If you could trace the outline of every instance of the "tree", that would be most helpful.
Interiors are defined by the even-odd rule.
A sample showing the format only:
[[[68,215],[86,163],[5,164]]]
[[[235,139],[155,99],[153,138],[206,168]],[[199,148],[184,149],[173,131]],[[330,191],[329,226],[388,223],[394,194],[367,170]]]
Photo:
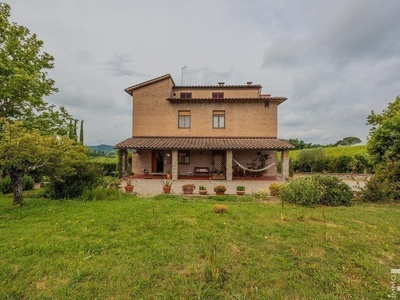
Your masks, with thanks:
[[[318,163],[319,163],[324,159],[325,155],[324,150],[321,148],[316,148],[314,149],[304,149],[300,151],[298,158],[299,164],[308,166],[310,170],[310,172],[313,172]]]
[[[0,3],[0,118],[4,118],[8,120],[19,120],[23,121],[26,127],[32,129],[36,128],[46,134],[53,134],[64,135],[68,133],[68,126],[69,122],[72,118],[62,106],[59,111],[52,105],[43,100],[43,97],[48,96],[58,91],[54,86],[56,82],[49,78],[46,70],[52,69],[54,65],[54,58],[47,53],[42,51],[43,42],[40,40],[25,27],[9,21],[10,13],[10,6],[4,3]]]
[[[346,137],[341,140],[337,141],[335,145],[338,146],[349,146],[357,144],[363,142],[357,137]]]
[[[375,114],[373,110],[367,119],[369,125],[372,125],[367,146],[368,151],[372,159],[374,165],[375,173],[367,183],[361,194],[361,198],[365,201],[377,202],[384,201],[400,201],[400,96],[397,96],[394,102],[389,103],[388,107],[380,114]]]
[[[84,138],[83,125],[83,121],[84,123],[83,119],[81,122],[80,131],[80,139],[79,141],[83,146],[84,142]]]
[[[394,102],[390,103],[386,109],[385,108],[381,114],[375,114],[373,110],[367,119],[367,124],[372,125],[369,136],[369,139],[367,145],[368,151],[372,158],[375,165],[392,161],[392,162],[400,160],[400,96],[397,96]]]
[[[31,130],[26,129],[21,122],[10,123],[3,118],[0,123],[1,128],[0,141],[0,167],[6,170],[10,175],[12,181],[13,191],[13,203],[23,205],[22,188],[22,179],[24,175],[30,171],[47,168],[47,173],[55,173],[56,168],[58,174],[63,173],[70,173],[74,170],[70,167],[72,161],[85,161],[87,148],[76,144],[72,140],[65,136],[61,136],[44,135],[35,129]]]

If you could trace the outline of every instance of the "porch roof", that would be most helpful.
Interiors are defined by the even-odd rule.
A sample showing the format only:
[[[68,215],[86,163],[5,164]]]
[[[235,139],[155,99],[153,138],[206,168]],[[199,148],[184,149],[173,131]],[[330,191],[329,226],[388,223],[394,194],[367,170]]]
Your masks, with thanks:
[[[294,149],[294,146],[283,140],[275,138],[259,137],[131,137],[115,145],[115,148],[120,149],[182,149],[186,150],[203,149],[217,150],[234,149],[239,149],[248,150],[252,149],[267,150],[277,150]]]

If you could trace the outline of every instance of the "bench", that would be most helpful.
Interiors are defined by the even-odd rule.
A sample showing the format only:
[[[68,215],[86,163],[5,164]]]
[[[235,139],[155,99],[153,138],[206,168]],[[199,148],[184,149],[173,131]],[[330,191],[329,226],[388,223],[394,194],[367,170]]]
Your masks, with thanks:
[[[209,167],[194,167],[194,175],[202,175],[209,176],[210,172],[210,171]]]

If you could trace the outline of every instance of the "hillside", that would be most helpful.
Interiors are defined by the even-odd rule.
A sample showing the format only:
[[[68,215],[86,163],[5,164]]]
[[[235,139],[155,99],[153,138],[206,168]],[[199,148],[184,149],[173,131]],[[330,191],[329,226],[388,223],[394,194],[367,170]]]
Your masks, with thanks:
[[[93,146],[88,146],[90,149],[96,153],[105,154],[112,152],[115,152],[114,146],[102,144],[101,145]]]

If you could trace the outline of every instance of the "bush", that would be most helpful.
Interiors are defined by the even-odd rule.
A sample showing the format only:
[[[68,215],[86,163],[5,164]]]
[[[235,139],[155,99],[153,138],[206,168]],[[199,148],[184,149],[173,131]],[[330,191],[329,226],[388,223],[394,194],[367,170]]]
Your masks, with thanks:
[[[8,194],[13,192],[13,190],[10,176],[7,176],[0,180],[0,192],[4,194]],[[32,178],[32,177],[25,175],[22,180],[23,191],[32,190],[34,185],[34,181]]]
[[[284,186],[285,185],[275,183],[271,183],[269,187],[269,191],[271,196],[279,196],[280,192],[280,191]]]
[[[228,208],[227,206],[220,204],[216,204],[213,206],[213,210],[215,213],[219,213],[221,214],[227,212]]]
[[[34,179],[31,177],[27,175],[25,175],[22,180],[23,189],[24,191],[31,190],[33,189],[34,185]]]
[[[351,205],[353,194],[349,186],[338,178],[329,176],[314,175],[316,176],[305,177],[294,180],[285,186],[280,191],[280,196],[283,200],[288,202],[306,206],[325,205],[330,206]]]
[[[72,165],[73,171],[66,174],[59,174],[59,176],[53,173],[50,179],[50,183],[48,189],[48,196],[54,199],[71,198],[75,198],[81,196],[85,190],[89,190],[95,188],[104,184],[103,179],[103,169],[99,165],[91,163],[83,162]]]
[[[400,201],[400,162],[389,162],[386,164],[377,165],[375,175],[368,181],[363,189],[361,189],[360,196],[361,200],[367,202],[379,202]]]
[[[10,176],[3,177],[5,178],[0,179],[0,192],[4,194],[8,194],[13,192],[11,181],[11,180]]]
[[[104,175],[107,176],[115,176],[117,173],[117,164],[112,162],[93,162],[96,164],[102,167],[104,172]]]

